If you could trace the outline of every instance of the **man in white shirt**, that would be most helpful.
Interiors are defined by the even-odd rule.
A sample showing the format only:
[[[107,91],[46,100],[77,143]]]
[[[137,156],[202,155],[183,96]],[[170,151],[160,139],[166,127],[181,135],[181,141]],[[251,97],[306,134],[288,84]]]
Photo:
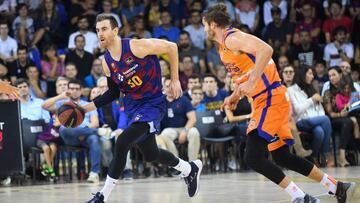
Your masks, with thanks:
[[[0,22],[0,59],[1,59],[7,62],[11,62],[17,59],[17,52],[18,46],[16,40],[11,37],[8,35],[9,31],[9,28],[7,23],[5,22],[7,21],[4,21]]]
[[[183,29],[188,32],[190,35],[193,45],[198,48],[202,50],[206,49],[205,48],[205,43],[206,35],[204,31],[204,28],[201,22],[201,15],[200,11],[196,10],[192,10],[194,11],[191,11],[191,19],[190,17],[191,24],[190,24]]]
[[[345,42],[347,32],[345,27],[344,26],[340,26],[336,28],[333,30],[334,42],[327,44],[324,51],[324,58],[323,58],[327,63],[327,67],[337,66],[340,65],[341,61],[346,61],[350,63],[352,60],[354,56],[354,49],[353,44],[349,42]]]
[[[68,48],[70,49],[74,49],[75,47],[75,37],[80,34],[82,34],[85,38],[86,43],[84,49],[86,51],[92,54],[96,53],[99,47],[97,36],[94,32],[87,30],[89,29],[89,25],[87,17],[85,15],[81,15],[78,20],[78,25],[79,31],[72,33],[69,38]]]

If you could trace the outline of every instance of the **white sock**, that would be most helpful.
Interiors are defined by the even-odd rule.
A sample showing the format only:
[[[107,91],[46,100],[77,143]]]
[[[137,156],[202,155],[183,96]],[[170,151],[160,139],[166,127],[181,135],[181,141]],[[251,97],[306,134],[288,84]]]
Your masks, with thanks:
[[[331,193],[335,194],[336,192],[337,186],[337,182],[333,177],[329,176],[326,174],[325,173],[321,181],[321,184],[327,188]]]
[[[285,188],[285,190],[291,197],[292,201],[297,198],[300,197],[302,198],[305,197],[305,193],[293,182],[291,181],[289,185]]]
[[[173,168],[181,172],[183,176],[184,175],[186,177],[190,174],[191,170],[191,165],[187,162],[179,158],[177,159],[179,159],[179,163],[175,166]]]
[[[116,184],[118,180],[116,179],[111,178],[108,174],[107,176],[104,187],[100,191],[100,193],[102,193],[104,197],[104,202],[106,202],[111,192],[116,185]]]

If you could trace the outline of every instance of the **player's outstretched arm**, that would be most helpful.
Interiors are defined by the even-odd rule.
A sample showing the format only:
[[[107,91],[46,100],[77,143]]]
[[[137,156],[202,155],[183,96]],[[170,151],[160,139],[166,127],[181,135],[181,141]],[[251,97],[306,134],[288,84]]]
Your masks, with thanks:
[[[170,89],[175,98],[178,98],[182,95],[182,91],[179,79],[179,74],[178,66],[179,68],[178,57],[178,48],[176,44],[172,42],[164,40],[158,39],[135,39],[131,41],[130,45],[133,53],[136,57],[143,58],[149,55],[154,55],[167,54],[170,60],[170,64],[171,78]]]

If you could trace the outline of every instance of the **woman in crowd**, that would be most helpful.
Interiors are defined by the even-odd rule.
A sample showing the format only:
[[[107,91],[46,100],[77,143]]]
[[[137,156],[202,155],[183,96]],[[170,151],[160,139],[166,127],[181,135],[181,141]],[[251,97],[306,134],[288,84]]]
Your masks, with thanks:
[[[313,89],[312,83],[314,76],[312,70],[309,66],[305,65],[301,65],[298,70],[295,74],[295,83],[287,89],[288,91],[292,105],[294,113],[296,124],[298,130],[311,133],[313,136],[312,149],[313,153],[312,156],[314,160],[315,164],[320,165],[319,158],[320,153],[324,154],[326,158],[326,167],[333,167],[334,165],[333,158],[330,152],[330,142],[332,131],[331,123],[329,117],[326,116],[324,109],[321,103],[323,98]]]
[[[339,78],[341,74],[341,70],[339,66],[336,66],[329,68],[328,73],[330,81],[330,89],[324,92],[324,105],[327,113],[331,119],[331,123],[334,129],[339,132],[340,136],[339,155],[339,164],[342,168],[349,164],[345,157],[345,150],[350,140],[353,135],[353,124],[352,120],[348,117],[347,112],[339,109],[336,104],[336,96],[339,92],[340,86],[342,80],[350,80],[350,85],[352,83],[351,79],[346,76]],[[350,88],[350,89],[355,90],[352,84]]]
[[[290,122],[291,132],[295,140],[294,149],[296,154],[302,157],[306,157],[311,155],[312,154],[312,150],[305,150],[302,143],[300,136],[300,134],[296,126],[296,124],[292,114],[294,113],[292,111],[290,112],[291,116],[289,116],[290,120]],[[290,65],[285,65],[281,73],[282,80],[284,85],[287,87],[289,87],[293,85],[294,84],[294,80],[295,72],[294,67]]]

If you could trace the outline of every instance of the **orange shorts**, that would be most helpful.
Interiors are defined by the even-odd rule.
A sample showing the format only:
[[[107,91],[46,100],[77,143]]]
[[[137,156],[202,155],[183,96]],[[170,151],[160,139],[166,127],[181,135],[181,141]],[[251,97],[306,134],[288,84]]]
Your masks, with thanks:
[[[289,121],[290,103],[286,88],[278,82],[276,82],[271,85],[271,87],[256,96],[252,97],[254,98],[253,106],[254,104],[254,110],[253,115],[248,125],[247,134],[256,129],[259,135],[269,142],[268,147],[268,151],[273,151],[285,145],[285,144],[290,145],[295,144],[291,133]]]

